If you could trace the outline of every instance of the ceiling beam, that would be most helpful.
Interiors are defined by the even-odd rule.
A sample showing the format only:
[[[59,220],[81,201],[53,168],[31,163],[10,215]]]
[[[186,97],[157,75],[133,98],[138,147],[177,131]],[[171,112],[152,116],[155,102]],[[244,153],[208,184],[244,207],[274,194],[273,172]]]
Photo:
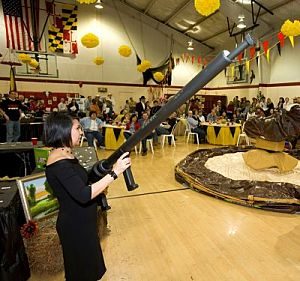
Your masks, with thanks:
[[[193,1],[191,0],[189,0],[187,1],[176,9],[168,18],[164,20],[164,24],[168,25],[172,19],[173,19],[182,11]]]
[[[155,3],[156,1],[157,3],[157,0],[153,0],[149,2],[144,11],[144,14],[148,14],[149,11]]]
[[[206,17],[201,18],[201,19],[194,24],[187,28],[184,32],[185,34],[190,31],[196,26],[204,22],[217,13],[219,10],[217,10],[217,11],[210,15]]]
[[[173,27],[168,24],[166,24],[158,19],[152,17],[152,16],[144,14],[144,11],[140,10],[123,0],[124,1],[119,1],[119,2],[128,7],[134,10],[140,14],[144,15],[143,16],[151,18],[152,20],[165,26],[193,40],[193,41],[198,43],[202,45],[211,50],[214,50],[215,48],[207,44],[202,42],[202,41],[187,34],[186,34],[180,30]],[[190,3],[191,0],[189,0]]]

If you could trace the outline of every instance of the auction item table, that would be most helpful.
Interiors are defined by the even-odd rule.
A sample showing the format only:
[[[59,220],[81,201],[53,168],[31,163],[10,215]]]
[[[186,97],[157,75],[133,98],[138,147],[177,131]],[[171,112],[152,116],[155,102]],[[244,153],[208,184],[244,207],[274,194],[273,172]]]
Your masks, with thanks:
[[[28,175],[34,170],[35,166],[34,152],[33,148],[42,146],[42,143],[39,141],[37,145],[33,146],[31,142],[15,142],[13,143],[0,143],[0,177],[8,176],[9,177],[20,177]]]
[[[43,134],[43,130],[44,122],[22,122],[21,120],[20,127],[20,136],[19,141],[29,141],[34,137],[39,139],[40,141],[41,139]],[[6,140],[6,127],[5,123],[1,123],[3,124],[0,124],[0,142],[5,142]]]
[[[24,214],[18,193],[18,189],[15,181],[0,181],[0,281],[24,281],[29,279],[30,275],[30,271],[28,261],[20,231],[20,226],[25,223],[25,219]]]
[[[115,150],[119,148],[124,142],[125,138],[124,137],[124,127],[110,125],[106,125],[102,127],[104,138],[105,136],[105,147],[106,149]]]
[[[206,133],[207,131],[207,140],[209,144],[222,145],[236,145],[241,129],[241,124],[234,123],[232,124],[218,124],[205,122],[200,124],[205,128],[207,128]]]

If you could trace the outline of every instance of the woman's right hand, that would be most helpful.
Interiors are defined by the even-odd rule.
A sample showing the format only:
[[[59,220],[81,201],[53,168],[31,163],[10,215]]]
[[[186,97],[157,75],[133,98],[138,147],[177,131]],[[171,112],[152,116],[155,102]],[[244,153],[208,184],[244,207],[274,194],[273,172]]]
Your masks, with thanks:
[[[129,153],[130,152],[125,152],[117,161],[113,168],[113,170],[117,175],[118,176],[122,173],[129,167],[131,166],[131,159],[128,157]]]

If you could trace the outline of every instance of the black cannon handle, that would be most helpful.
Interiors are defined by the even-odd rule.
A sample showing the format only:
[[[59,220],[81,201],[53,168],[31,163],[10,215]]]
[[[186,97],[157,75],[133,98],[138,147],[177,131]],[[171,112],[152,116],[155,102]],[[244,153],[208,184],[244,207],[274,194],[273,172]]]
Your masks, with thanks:
[[[97,162],[94,166],[92,170],[94,180],[99,179],[109,172],[114,164],[123,153],[130,152],[132,148],[151,133],[160,123],[164,121],[175,111],[216,76],[226,67],[231,63],[233,59],[250,46],[256,44],[252,37],[248,34],[240,45],[231,52],[223,51],[185,86],[175,95],[157,112],[150,119],[149,123],[144,127],[140,129],[134,134],[111,155],[107,159]],[[124,174],[126,184],[131,184],[126,188],[129,190],[134,190],[133,186],[137,186],[134,182],[134,180],[130,169],[126,172]]]

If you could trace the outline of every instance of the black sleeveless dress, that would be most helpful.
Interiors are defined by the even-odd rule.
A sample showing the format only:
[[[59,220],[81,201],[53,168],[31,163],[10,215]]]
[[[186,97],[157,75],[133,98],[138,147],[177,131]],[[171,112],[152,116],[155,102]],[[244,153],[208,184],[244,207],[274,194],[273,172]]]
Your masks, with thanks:
[[[98,236],[97,225],[97,204],[95,200],[91,200],[91,188],[88,184],[88,175],[84,168],[79,164],[77,159],[63,159],[47,166],[46,169],[46,175],[48,183],[52,187],[54,194],[58,199],[60,205],[56,227],[62,245],[65,273],[65,277],[67,281],[95,281],[100,279],[104,274],[106,270]]]

